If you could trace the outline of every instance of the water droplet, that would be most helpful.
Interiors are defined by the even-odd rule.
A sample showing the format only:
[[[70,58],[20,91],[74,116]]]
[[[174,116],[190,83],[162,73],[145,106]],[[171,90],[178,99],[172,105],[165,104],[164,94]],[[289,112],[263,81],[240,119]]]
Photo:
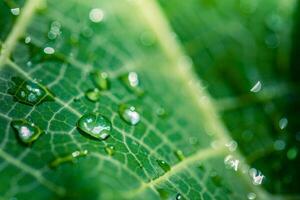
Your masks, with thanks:
[[[101,22],[102,21],[104,17],[104,13],[102,9],[98,8],[93,8],[89,13],[89,18],[92,22],[97,23]]]
[[[281,118],[279,121],[279,128],[282,130],[286,128],[288,124],[288,119],[284,117],[285,118]]]
[[[288,159],[293,160],[297,157],[298,151],[299,150],[295,147],[293,147],[289,149],[287,153],[287,155]]]
[[[135,72],[130,72],[128,73],[123,75],[119,77],[119,78],[124,85],[125,85],[127,89],[139,96],[140,96],[144,95],[144,91],[140,86],[140,82],[138,74]]]
[[[265,176],[258,170],[254,168],[250,168],[252,169],[249,169],[249,174],[252,180],[252,182],[254,185],[258,185],[262,184],[262,182]]]
[[[224,160],[224,164],[228,167],[234,169],[236,171],[238,170],[239,162],[239,160],[234,158],[232,155],[227,155],[229,156],[226,156]]]
[[[31,37],[29,36],[27,36],[24,41],[26,44],[30,43],[31,41]]]
[[[24,119],[19,119],[21,120],[14,120],[11,122],[11,126],[17,131],[19,139],[24,143],[26,144],[30,144],[34,141],[40,136],[42,132],[40,128],[33,123],[28,121]]]
[[[170,165],[166,162],[163,160],[156,160],[159,166],[166,172],[170,171],[171,169]]]
[[[11,11],[12,14],[16,16],[20,14],[20,8],[12,8]]]
[[[250,90],[251,92],[256,93],[260,91],[262,86],[260,81],[258,81]]]
[[[88,150],[84,150],[82,151],[75,151],[68,155],[61,157],[59,157],[55,159],[51,162],[49,163],[49,167],[51,168],[55,168],[64,163],[70,162],[73,163],[76,161],[76,158],[86,156],[88,154]]]
[[[51,23],[50,31],[48,33],[48,38],[52,40],[56,39],[61,33],[60,29],[61,27],[61,26],[60,22],[56,21],[55,21]]]
[[[139,123],[140,119],[140,114],[137,112],[135,107],[133,106],[132,106],[125,104],[121,104],[119,107],[119,113],[122,119],[127,122],[127,123],[131,125],[135,125]]]
[[[32,62],[30,61],[29,61],[25,64],[29,67],[32,66]]]
[[[227,146],[230,152],[231,151],[232,152],[236,150],[238,145],[236,141],[232,140],[225,144],[226,148]]]
[[[182,198],[181,194],[179,193],[177,194],[175,199],[177,200],[181,200]]]
[[[251,192],[247,194],[247,198],[250,200],[254,200],[256,198],[256,194],[252,192]]]
[[[77,127],[82,131],[94,138],[104,140],[108,138],[111,130],[112,129],[110,121],[105,117],[98,113],[87,113],[89,114],[85,114],[78,120],[77,125]]]
[[[175,156],[179,159],[178,160],[182,161],[185,157],[184,156],[183,152],[181,150],[178,150],[174,151]]]
[[[107,145],[105,148],[106,153],[110,156],[112,156],[113,155],[115,151],[115,147],[112,145]]]
[[[51,47],[45,47],[44,49],[44,53],[46,54],[50,54],[48,55],[53,54],[55,53],[55,49]]]
[[[18,77],[14,77],[13,76],[12,81],[16,84],[8,90],[8,93],[12,95],[18,102],[23,103],[29,105],[37,105],[45,101],[53,101],[54,97],[54,96],[48,89],[37,82],[35,81],[23,80],[22,78]]]
[[[167,116],[168,115],[166,110],[162,107],[160,107],[156,109],[156,114],[158,117],[162,117],[163,118]]]
[[[94,89],[90,89],[85,92],[85,95],[88,100],[95,102],[99,100],[101,95],[100,91],[96,88]]]
[[[106,90],[110,88],[110,82],[108,76],[109,75],[105,72],[101,72],[97,70],[96,70],[91,73],[92,79],[96,87],[98,87],[98,89],[102,90]]]
[[[284,149],[285,149],[286,144],[284,140],[277,140],[273,143],[275,144],[273,145],[275,150],[280,151]]]

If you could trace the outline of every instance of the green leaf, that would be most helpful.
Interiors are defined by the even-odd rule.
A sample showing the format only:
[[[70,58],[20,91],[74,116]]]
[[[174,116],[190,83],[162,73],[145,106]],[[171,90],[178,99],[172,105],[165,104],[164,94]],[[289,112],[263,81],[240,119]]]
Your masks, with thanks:
[[[216,106],[193,70],[193,66],[186,54],[179,41],[174,38],[172,21],[168,9],[154,0],[132,1],[105,0],[101,1],[91,0],[84,1],[76,0],[63,1],[53,0],[27,0],[23,6],[23,1],[4,1],[0,3],[1,17],[1,24],[0,38],[2,42],[0,60],[0,130],[0,199],[7,199],[160,199],[245,199],[249,194],[256,195],[258,199],[271,199],[271,196],[258,185],[253,184],[253,174],[249,176],[247,159],[231,144],[235,144],[218,115]],[[36,83],[51,96],[51,101],[41,101],[37,104],[27,104],[14,98],[7,90],[16,87],[12,77],[18,77],[30,83]],[[108,139],[100,140],[90,137],[77,127],[79,118],[88,113],[99,113],[102,118],[110,120],[111,126]],[[33,123],[44,132],[29,146],[24,146],[19,141],[10,122],[25,119]],[[124,119],[135,117],[134,124],[124,120],[122,105],[129,105],[134,108]],[[95,71],[105,72],[110,82],[95,81],[93,77]],[[139,77],[138,87],[123,79],[134,71]],[[87,98],[86,92],[90,91],[99,87],[100,98]],[[239,160],[239,166],[237,170],[231,167],[229,158]],[[20,16],[12,15],[9,9],[20,7]],[[182,34],[179,29],[174,28],[177,34]],[[174,8],[180,9],[180,4],[176,4]],[[190,5],[198,5],[196,1]]]

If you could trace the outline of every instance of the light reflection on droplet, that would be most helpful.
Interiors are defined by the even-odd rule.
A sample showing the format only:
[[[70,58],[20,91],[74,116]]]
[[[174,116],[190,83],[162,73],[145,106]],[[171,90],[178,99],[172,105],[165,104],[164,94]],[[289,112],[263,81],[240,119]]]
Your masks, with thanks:
[[[16,16],[20,14],[20,8],[12,8],[11,11],[12,14]]]
[[[252,192],[251,192],[247,194],[247,198],[250,200],[254,200],[256,198],[256,194]]]
[[[24,41],[25,41],[26,45],[27,44],[31,42],[31,37],[29,36],[27,36]]]
[[[279,128],[282,130],[286,128],[288,124],[288,119],[284,117],[285,118],[281,118],[279,121]]]
[[[236,172],[238,169],[240,161],[239,160],[234,158],[232,155],[227,155],[229,156],[226,156],[224,160],[224,165],[225,163],[226,167],[234,169]]]
[[[236,141],[232,140],[225,144],[226,148],[227,146],[230,152],[231,151],[232,152],[236,150],[238,145]]]
[[[260,91],[262,86],[260,81],[256,81],[258,82],[250,89],[251,92],[256,93]]]
[[[249,169],[249,174],[252,180],[252,182],[254,185],[258,185],[262,184],[263,180],[265,177],[260,171],[254,168],[250,168],[252,169]]]

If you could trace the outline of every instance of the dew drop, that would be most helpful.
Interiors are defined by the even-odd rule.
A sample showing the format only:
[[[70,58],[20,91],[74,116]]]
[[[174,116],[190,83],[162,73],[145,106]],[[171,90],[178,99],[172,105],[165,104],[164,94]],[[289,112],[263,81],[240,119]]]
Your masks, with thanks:
[[[27,36],[24,41],[26,44],[30,43],[31,41],[31,37],[29,36]]]
[[[85,95],[87,99],[93,102],[95,102],[99,100],[101,95],[100,91],[96,88],[94,89],[90,89],[85,92]]]
[[[170,171],[171,169],[170,165],[166,162],[163,160],[158,160],[160,159],[156,160],[159,166],[166,172]]]
[[[127,122],[127,123],[131,125],[135,125],[139,123],[140,121],[140,114],[137,112],[135,107],[130,105],[125,104],[121,104],[119,107],[119,113],[122,119]]]
[[[105,72],[102,72],[98,70],[96,70],[91,73],[92,79],[96,87],[100,90],[108,90],[110,87],[110,82],[108,76],[109,75]]]
[[[55,49],[51,47],[45,47],[43,51],[44,51],[45,54],[50,54],[48,55],[53,54],[55,53]]]
[[[113,155],[115,151],[115,147],[112,145],[108,145],[106,146],[105,147],[105,152],[110,156],[112,156]]]
[[[279,121],[279,128],[282,130],[286,128],[288,124],[288,119],[284,117],[285,118],[281,118]]]
[[[181,150],[177,150],[175,151],[174,152],[175,156],[179,159],[178,160],[182,161],[185,157],[182,151]]]
[[[260,81],[258,81],[250,90],[251,92],[256,93],[260,91],[262,86]]]
[[[156,112],[155,112],[157,116],[163,118],[167,116],[168,115],[166,110],[162,107],[158,107],[156,110]]]
[[[12,14],[16,16],[20,14],[20,8],[12,8],[11,11]]]
[[[98,8],[93,8],[89,13],[89,18],[92,22],[97,23],[101,22],[102,21],[104,17],[104,13],[102,9]]]
[[[22,103],[29,105],[37,105],[45,101],[53,101],[54,97],[54,96],[48,89],[37,82],[35,81],[23,80],[22,78],[18,77],[12,77],[12,81],[13,81],[15,85],[11,87],[8,91],[9,94],[13,95],[14,99],[19,102]]]
[[[87,155],[88,154],[88,150],[78,151],[80,150],[76,151],[75,151],[68,155],[60,157],[58,157],[51,162],[49,163],[49,167],[51,168],[55,168],[64,163],[71,162],[71,163],[75,163],[76,159],[76,158],[81,157],[83,157]]]
[[[133,92],[137,95],[140,96],[144,95],[144,91],[140,86],[140,82],[138,74],[135,72],[130,72],[128,73],[123,75],[118,78],[121,80],[121,81],[129,91]]]
[[[177,200],[181,200],[182,198],[181,194],[179,193],[177,194],[175,199]]]
[[[293,160],[297,157],[298,151],[299,150],[295,147],[293,147],[289,149],[287,153],[287,156],[289,160]]]
[[[226,148],[227,146],[230,152],[231,151],[232,152],[236,150],[238,145],[236,141],[232,140],[225,144]]]
[[[89,114],[85,114],[78,120],[77,125],[77,127],[82,131],[94,138],[104,140],[108,138],[112,129],[110,121],[105,117],[98,113],[87,113]]]
[[[252,192],[251,192],[247,194],[247,198],[250,200],[252,200],[256,199],[256,194]]]
[[[38,139],[42,132],[40,128],[33,123],[28,121],[24,119],[19,119],[21,120],[13,120],[11,123],[11,125],[16,131],[20,140],[24,143],[26,144],[30,144],[34,141]]]
[[[239,160],[234,158],[232,155],[227,155],[229,156],[226,156],[224,160],[224,165],[225,163],[226,167],[234,169],[236,171],[238,170],[239,164]]]
[[[249,169],[249,173],[251,180],[252,178],[252,182],[254,185],[258,185],[262,184],[262,182],[265,176],[258,170],[254,168],[250,168],[252,169]]]

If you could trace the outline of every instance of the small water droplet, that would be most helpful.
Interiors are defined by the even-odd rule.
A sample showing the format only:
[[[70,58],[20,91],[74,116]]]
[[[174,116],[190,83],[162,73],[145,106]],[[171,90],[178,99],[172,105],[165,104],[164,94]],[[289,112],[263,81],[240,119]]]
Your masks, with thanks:
[[[12,77],[12,79],[11,80],[16,84],[8,90],[8,93],[12,95],[16,101],[29,105],[37,105],[45,101],[53,101],[54,97],[54,96],[48,89],[37,82],[35,81],[23,80],[22,78],[18,77]]]
[[[21,120],[14,120],[11,122],[11,126],[17,131],[19,139],[24,143],[26,144],[30,144],[37,139],[38,139],[42,132],[40,128],[33,123],[28,121],[24,119],[19,119]]]
[[[159,117],[163,118],[167,116],[168,115],[166,110],[162,107],[158,107],[156,110],[156,115]]]
[[[256,93],[260,91],[262,86],[261,82],[259,80],[250,90],[251,92]]]
[[[236,171],[238,170],[239,162],[239,160],[234,158],[232,155],[227,155],[229,156],[226,156],[224,160],[224,165],[225,163],[226,167],[234,169]]]
[[[276,140],[273,145],[275,150],[280,151],[284,149],[285,149],[286,144],[284,140]]]
[[[258,185],[262,184],[262,182],[265,176],[258,170],[254,168],[250,168],[252,169],[249,169],[249,174],[252,180],[252,182],[254,185]]]
[[[98,70],[96,70],[91,73],[92,79],[96,87],[100,90],[108,90],[110,87],[110,82],[108,76],[109,75],[105,72],[102,72]]]
[[[97,23],[101,22],[104,18],[104,13],[102,9],[98,8],[93,8],[89,13],[89,18],[92,22]]]
[[[279,121],[279,128],[282,130],[286,128],[288,124],[288,119],[284,117],[285,118],[281,118]]]
[[[238,145],[236,141],[232,140],[225,144],[226,148],[227,146],[230,152],[231,151],[232,152],[236,150]]]
[[[86,156],[88,154],[88,150],[85,150],[81,151],[75,151],[68,155],[60,157],[58,157],[51,162],[49,163],[49,167],[51,168],[55,168],[64,163],[70,162],[73,163],[76,161],[76,158]]]
[[[289,160],[293,160],[297,157],[298,151],[297,147],[293,147],[289,149],[287,153],[287,156]]]
[[[247,194],[247,198],[250,200],[254,200],[256,198],[256,194],[252,192],[251,192]]]
[[[140,121],[140,114],[137,112],[135,107],[131,105],[123,104],[122,103],[119,107],[119,113],[122,119],[127,122],[127,123],[131,125],[135,125],[139,123]]]
[[[99,100],[101,95],[100,91],[96,88],[92,89],[90,89],[85,92],[85,95],[87,99],[93,102],[95,102]]]
[[[112,128],[111,125],[110,121],[105,117],[98,113],[87,113],[89,114],[85,114],[78,120],[77,125],[77,127],[82,131],[94,138],[104,140],[108,138]]]
[[[175,151],[174,152],[175,156],[179,159],[178,160],[182,161],[185,157],[182,151],[181,150],[177,150]]]
[[[31,37],[29,36],[27,36],[24,41],[26,44],[30,43],[31,41]]]
[[[55,21],[51,23],[50,31],[48,33],[48,37],[50,40],[54,40],[55,39],[61,34],[60,27],[61,29],[61,25],[60,22],[56,21]]]
[[[135,72],[130,72],[128,73],[123,75],[118,78],[121,80],[121,81],[126,87],[129,91],[133,92],[137,95],[140,96],[144,95],[144,91],[140,86],[140,82],[138,74]]]
[[[112,145],[107,145],[106,147],[105,145],[105,150],[108,155],[111,156],[113,155],[115,151],[115,147]]]
[[[171,169],[170,165],[166,162],[163,160],[158,160],[160,159],[156,160],[159,166],[166,172],[170,171]]]
[[[12,14],[16,16],[20,14],[20,8],[12,8],[11,11]]]
[[[177,194],[175,199],[177,200],[181,200],[182,198],[181,194],[179,193]]]
[[[44,49],[44,53],[46,54],[50,54],[48,55],[53,54],[55,53],[55,49],[51,47],[45,47]]]

